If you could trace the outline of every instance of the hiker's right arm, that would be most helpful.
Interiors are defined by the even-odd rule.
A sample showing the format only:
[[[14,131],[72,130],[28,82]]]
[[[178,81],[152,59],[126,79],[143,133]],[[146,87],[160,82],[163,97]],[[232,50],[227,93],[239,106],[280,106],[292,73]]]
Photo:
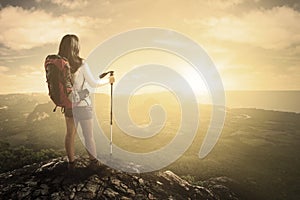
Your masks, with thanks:
[[[82,71],[85,79],[91,87],[97,87],[105,85],[109,83],[110,83],[110,82],[109,78],[97,79],[95,79],[90,70],[88,65],[86,64],[88,63],[84,63],[82,67]]]

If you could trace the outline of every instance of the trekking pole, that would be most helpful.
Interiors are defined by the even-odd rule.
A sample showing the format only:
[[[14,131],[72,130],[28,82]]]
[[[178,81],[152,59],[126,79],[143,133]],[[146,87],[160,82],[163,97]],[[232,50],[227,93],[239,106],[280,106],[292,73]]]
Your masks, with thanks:
[[[110,117],[110,155],[112,155],[112,141],[113,137],[112,133],[112,129],[113,121],[112,123],[113,109],[113,83],[109,84],[111,85],[111,102]],[[110,74],[110,76],[113,76],[113,70]]]
[[[110,83],[111,87],[111,96],[110,101],[111,99],[110,104],[111,104],[110,107],[111,105],[110,110],[110,155],[112,155],[112,144],[113,134],[112,129],[113,121],[112,123],[113,115],[113,83]],[[111,77],[112,76],[114,75],[114,71],[107,71],[109,72],[102,73],[99,77],[100,79],[104,77],[109,73]]]

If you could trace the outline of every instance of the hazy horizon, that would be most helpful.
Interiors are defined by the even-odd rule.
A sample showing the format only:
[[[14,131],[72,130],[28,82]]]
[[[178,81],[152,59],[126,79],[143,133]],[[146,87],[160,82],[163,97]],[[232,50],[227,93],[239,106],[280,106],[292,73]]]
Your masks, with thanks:
[[[247,90],[243,91],[233,90],[225,91],[226,100],[224,101],[226,102],[225,106],[229,108],[251,108],[269,110],[300,113],[299,98],[300,100],[300,91],[296,90],[269,91],[255,90]],[[149,99],[158,98],[162,95],[167,94],[167,96],[161,98],[168,101],[171,93],[167,92],[159,92],[155,93],[150,93],[136,94],[132,96],[143,96]],[[45,91],[44,93],[20,93],[0,94],[1,96],[10,95],[43,95],[43,102],[48,102],[52,100]],[[208,95],[204,95],[197,98],[197,101],[199,104],[210,105],[212,104],[210,99]],[[96,95],[105,95],[110,96],[106,93],[96,93]],[[122,96],[122,94],[115,95],[113,96],[118,99],[118,96]],[[149,96],[153,94],[153,97]],[[4,104],[0,106],[5,106]]]
[[[300,90],[300,89],[294,89],[278,90],[258,90],[260,89],[254,90],[246,90],[239,89],[241,90],[224,90],[225,94],[227,92],[299,92]],[[1,93],[0,94],[1,95],[18,94],[48,94],[48,91],[36,91],[38,92],[32,91],[33,92],[27,91],[23,91],[25,92],[20,91],[18,92]],[[94,93],[105,94],[109,94],[110,92],[111,91],[106,92],[102,92],[102,91],[100,92],[96,92]],[[155,92],[144,92],[147,93],[157,93]],[[204,90],[203,92],[205,92]],[[159,91],[158,93],[160,93]]]

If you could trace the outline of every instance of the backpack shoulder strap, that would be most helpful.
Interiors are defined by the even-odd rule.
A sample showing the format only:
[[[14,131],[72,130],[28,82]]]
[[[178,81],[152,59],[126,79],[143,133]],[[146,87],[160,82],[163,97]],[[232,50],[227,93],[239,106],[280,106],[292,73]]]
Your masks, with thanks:
[[[82,92],[83,88],[85,81],[85,77],[83,75],[83,81],[81,86],[81,90]]]

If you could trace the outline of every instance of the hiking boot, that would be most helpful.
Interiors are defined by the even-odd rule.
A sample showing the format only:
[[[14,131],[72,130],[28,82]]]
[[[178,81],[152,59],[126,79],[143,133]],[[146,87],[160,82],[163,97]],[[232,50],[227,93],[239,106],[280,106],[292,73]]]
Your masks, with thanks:
[[[96,159],[92,159],[91,161],[90,159],[90,162],[88,166],[88,168],[95,171],[96,170],[101,168],[102,166],[102,164],[100,163],[101,162]]]
[[[69,171],[74,171],[75,170],[76,160],[75,160],[71,162],[68,162],[68,163],[67,167]]]

